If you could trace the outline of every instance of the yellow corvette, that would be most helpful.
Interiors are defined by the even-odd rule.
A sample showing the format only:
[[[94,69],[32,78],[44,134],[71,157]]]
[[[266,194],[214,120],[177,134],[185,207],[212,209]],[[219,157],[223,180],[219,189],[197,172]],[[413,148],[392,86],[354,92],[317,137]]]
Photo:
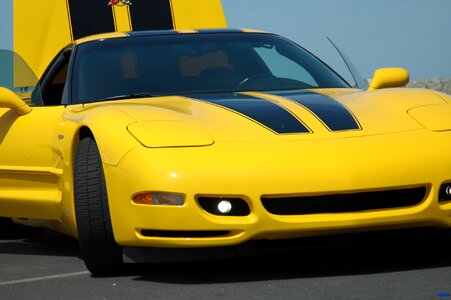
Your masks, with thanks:
[[[105,34],[79,39],[62,50],[46,70],[33,91],[23,88],[15,93],[10,89],[0,87],[0,215],[23,224],[46,226],[79,239],[81,251],[88,268],[95,275],[119,271],[124,256],[154,247],[173,248],[194,248],[238,245],[251,240],[293,238],[361,231],[394,229],[410,227],[451,227],[451,97],[441,93],[418,89],[393,88],[407,84],[408,72],[397,68],[377,70],[368,89],[353,88],[321,61],[298,45],[278,35],[251,31],[224,29],[225,30],[153,31]]]

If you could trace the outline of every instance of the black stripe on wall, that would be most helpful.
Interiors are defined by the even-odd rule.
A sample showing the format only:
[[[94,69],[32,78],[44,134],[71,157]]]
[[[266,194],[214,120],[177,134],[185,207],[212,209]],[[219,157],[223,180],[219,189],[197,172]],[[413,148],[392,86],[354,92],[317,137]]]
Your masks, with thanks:
[[[357,130],[361,128],[352,113],[343,105],[339,102],[327,96],[308,91],[295,93],[291,92],[286,92],[274,93],[277,95],[291,100],[303,106],[309,110],[321,120],[331,131],[352,130]]]
[[[168,30],[174,28],[173,24],[171,8],[170,4],[170,0],[140,0],[138,1],[133,1],[129,8],[132,22],[132,27],[134,31],[151,30]]]
[[[284,108],[272,102],[262,99],[245,95],[237,94],[223,94],[219,95],[197,95],[192,98],[197,99],[207,102],[229,109],[257,122],[277,133],[308,133],[311,131],[300,122],[297,118]]]
[[[68,0],[71,23],[73,38],[78,39],[90,35],[108,32],[114,32],[115,30],[112,8],[107,5],[108,1],[90,0]]]

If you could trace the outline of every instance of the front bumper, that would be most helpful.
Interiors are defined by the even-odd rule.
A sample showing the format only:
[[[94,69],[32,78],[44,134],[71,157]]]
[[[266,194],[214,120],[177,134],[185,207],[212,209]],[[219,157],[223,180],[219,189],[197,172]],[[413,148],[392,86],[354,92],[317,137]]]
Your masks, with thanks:
[[[104,164],[114,236],[118,244],[124,246],[155,247],[208,247],[238,245],[249,240],[293,238],[351,232],[428,226],[451,227],[451,202],[438,203],[439,188],[443,183],[451,181],[451,132],[418,131],[376,136],[321,140],[290,140],[277,142],[218,142],[208,147],[172,148],[151,149],[139,147],[129,152],[116,167]],[[329,213],[298,215],[275,215],[268,212],[260,200],[263,195],[320,195],[334,193],[348,193],[424,185],[427,189],[426,198],[418,205],[400,208],[382,209],[348,213]],[[201,208],[197,200],[198,196],[240,197],[248,203],[251,211],[247,216],[237,217],[212,215]],[[132,198],[137,192],[156,191],[183,193],[187,197],[183,206],[155,206],[133,204]]]

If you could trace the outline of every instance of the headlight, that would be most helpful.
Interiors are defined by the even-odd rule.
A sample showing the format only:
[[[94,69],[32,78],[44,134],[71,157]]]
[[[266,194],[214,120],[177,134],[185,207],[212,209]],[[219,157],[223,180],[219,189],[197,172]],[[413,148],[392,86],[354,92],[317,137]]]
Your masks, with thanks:
[[[131,124],[128,126],[128,130],[140,143],[146,147],[152,148],[175,147],[191,147],[212,145],[214,142],[211,136],[207,132],[197,125],[191,123],[179,121],[146,121]]]

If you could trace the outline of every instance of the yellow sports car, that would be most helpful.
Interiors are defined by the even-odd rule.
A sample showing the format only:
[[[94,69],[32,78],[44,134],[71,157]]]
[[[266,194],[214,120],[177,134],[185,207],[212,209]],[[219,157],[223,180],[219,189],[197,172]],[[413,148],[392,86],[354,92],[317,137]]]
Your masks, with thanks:
[[[157,31],[102,34],[81,39],[63,49],[52,62],[32,92],[32,85],[12,91],[20,80],[31,82],[30,77],[14,75],[8,88],[0,87],[0,216],[11,218],[17,223],[47,227],[78,238],[82,254],[88,268],[94,274],[108,274],[120,270],[124,256],[131,258],[154,247],[173,248],[194,248],[238,245],[252,240],[293,238],[361,231],[395,229],[411,227],[451,227],[451,97],[437,92],[418,89],[393,88],[407,84],[408,74],[403,68],[377,69],[368,88],[354,88],[315,56],[289,40],[274,34],[245,30],[221,30]]]

